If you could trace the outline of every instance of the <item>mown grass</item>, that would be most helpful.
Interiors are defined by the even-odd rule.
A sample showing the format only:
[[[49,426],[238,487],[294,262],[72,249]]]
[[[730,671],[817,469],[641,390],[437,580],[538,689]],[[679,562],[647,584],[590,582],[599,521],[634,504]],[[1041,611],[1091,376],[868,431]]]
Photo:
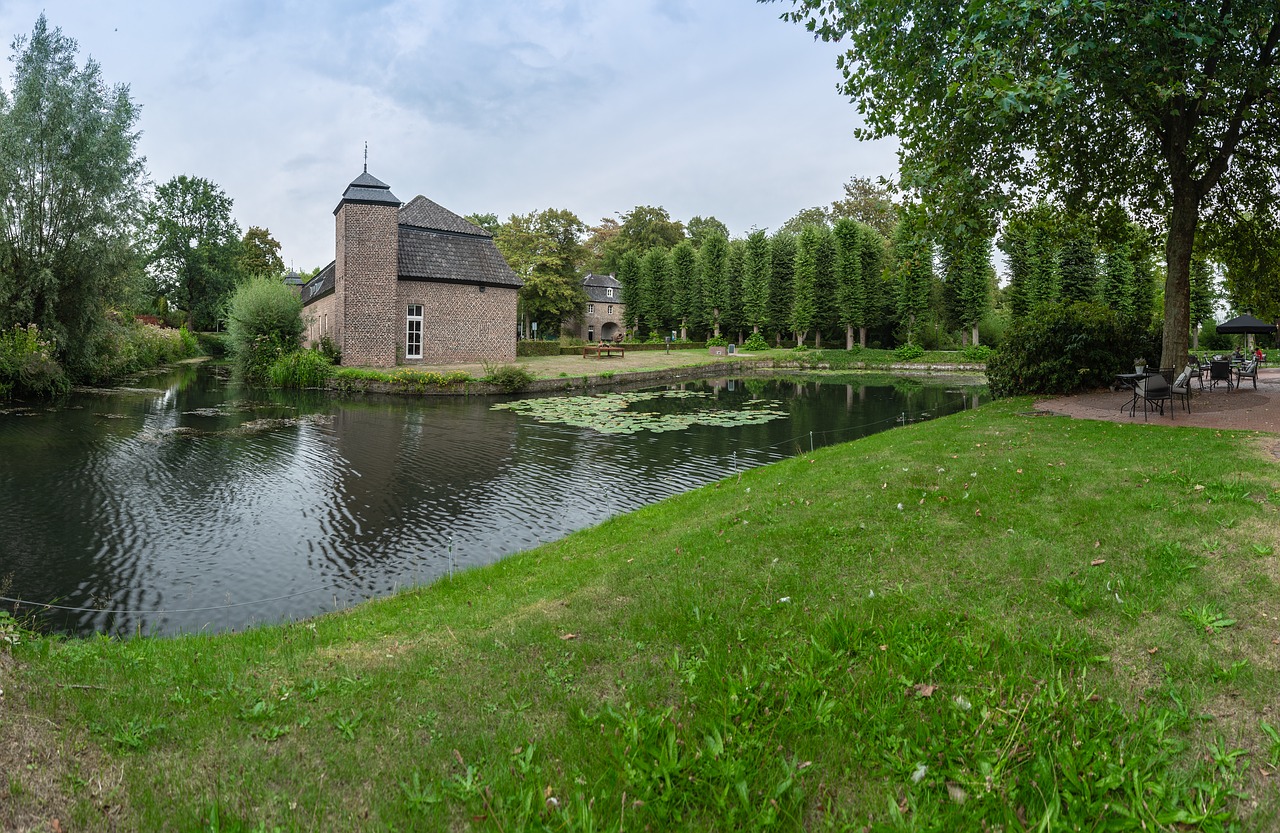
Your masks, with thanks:
[[[31,639],[13,649],[24,667],[5,693],[12,713],[57,724],[54,740],[81,751],[64,763],[62,817],[85,829],[272,830],[543,829],[1268,830],[1280,823],[1276,692],[1280,690],[1276,464],[1255,434],[1024,416],[1028,401],[1017,400],[895,430],[742,474],[454,579],[317,620],[230,635],[156,639]],[[20,771],[10,776],[11,807],[32,807]]]

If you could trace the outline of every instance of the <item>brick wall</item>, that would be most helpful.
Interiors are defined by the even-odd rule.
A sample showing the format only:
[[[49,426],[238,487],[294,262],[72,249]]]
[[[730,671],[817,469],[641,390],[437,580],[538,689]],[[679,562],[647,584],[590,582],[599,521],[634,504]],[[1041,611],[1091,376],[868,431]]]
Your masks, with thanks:
[[[618,303],[612,303],[613,314],[606,312],[611,304],[598,302],[589,302],[587,309],[590,309],[590,304],[594,304],[594,312],[584,312],[581,318],[568,320],[562,323],[562,331],[571,336],[586,339],[589,329],[593,331],[595,340],[601,340],[605,324],[612,323],[617,328],[614,332],[625,330],[623,323],[624,304]]]
[[[406,316],[408,304],[423,305],[423,359],[409,360],[405,364],[431,364],[470,363],[481,361],[510,362],[516,358],[516,314],[517,288],[486,286],[483,292],[474,284],[439,283],[407,280],[399,282],[396,340],[399,355],[403,356],[406,333]]]
[[[347,203],[340,206],[336,216],[335,304],[337,311],[337,340],[342,350],[344,366],[390,367],[396,364],[397,328],[398,209],[394,206]],[[399,339],[403,339],[403,323]]]
[[[304,325],[304,345],[310,347],[317,343],[322,336],[327,335],[337,343],[336,330],[337,314],[336,293],[327,296],[305,307],[302,314]]]

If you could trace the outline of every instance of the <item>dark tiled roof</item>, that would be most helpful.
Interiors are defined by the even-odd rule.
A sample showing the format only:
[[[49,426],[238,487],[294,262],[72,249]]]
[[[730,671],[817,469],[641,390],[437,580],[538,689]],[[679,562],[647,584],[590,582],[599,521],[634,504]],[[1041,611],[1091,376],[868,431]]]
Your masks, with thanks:
[[[400,200],[392,194],[388,185],[382,182],[365,171],[350,184],[344,193],[339,205],[335,208],[334,213],[345,203],[375,204],[400,206]]]
[[[589,301],[599,303],[622,304],[621,283],[611,275],[603,275],[587,274],[582,283]],[[610,298],[607,289],[614,289]]]
[[[523,283],[505,261],[488,235],[468,234],[436,230],[403,224],[399,227],[399,278],[409,280],[429,280],[502,286],[519,287]]]
[[[489,232],[473,224],[422,195],[418,195],[400,209],[399,222],[403,225],[424,229],[447,231],[459,234],[476,235],[488,238],[492,236]]]
[[[329,294],[334,291],[335,267],[336,263],[332,262],[302,287],[301,294],[304,306]]]

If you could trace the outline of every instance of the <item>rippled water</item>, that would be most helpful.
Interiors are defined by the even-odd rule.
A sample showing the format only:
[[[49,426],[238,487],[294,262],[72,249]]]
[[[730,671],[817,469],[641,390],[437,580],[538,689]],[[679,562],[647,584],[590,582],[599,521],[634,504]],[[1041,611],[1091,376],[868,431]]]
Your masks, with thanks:
[[[756,397],[776,401],[791,417],[752,427],[695,426],[685,431],[610,436],[490,409],[498,398],[469,397],[333,399],[319,394],[238,389],[219,367],[193,366],[136,381],[136,387],[77,394],[59,407],[0,407],[0,595],[91,610],[44,612],[37,619],[47,627],[73,632],[168,633],[242,628],[253,623],[309,616],[500,558],[681,491],[810,448],[846,439],[977,405],[976,390],[907,381],[706,380],[681,386],[714,393],[717,406],[732,408]]]

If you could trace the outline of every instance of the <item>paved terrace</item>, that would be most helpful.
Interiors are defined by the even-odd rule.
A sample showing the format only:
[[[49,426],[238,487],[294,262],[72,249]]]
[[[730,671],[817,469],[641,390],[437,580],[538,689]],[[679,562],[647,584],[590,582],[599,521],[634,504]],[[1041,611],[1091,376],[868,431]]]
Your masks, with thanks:
[[[1148,414],[1148,424],[1180,425],[1238,430],[1255,430],[1280,434],[1280,367],[1265,367],[1259,371],[1256,391],[1251,380],[1246,379],[1242,388],[1228,390],[1221,384],[1212,391],[1206,386],[1203,393],[1193,385],[1190,416],[1186,413],[1180,401],[1175,401],[1173,409],[1166,403],[1165,414]],[[1121,405],[1130,401],[1131,393],[1110,391],[1081,394],[1044,400],[1037,403],[1037,410],[1062,414],[1078,418],[1142,424],[1141,405],[1136,417],[1130,417],[1128,408],[1121,409]]]

